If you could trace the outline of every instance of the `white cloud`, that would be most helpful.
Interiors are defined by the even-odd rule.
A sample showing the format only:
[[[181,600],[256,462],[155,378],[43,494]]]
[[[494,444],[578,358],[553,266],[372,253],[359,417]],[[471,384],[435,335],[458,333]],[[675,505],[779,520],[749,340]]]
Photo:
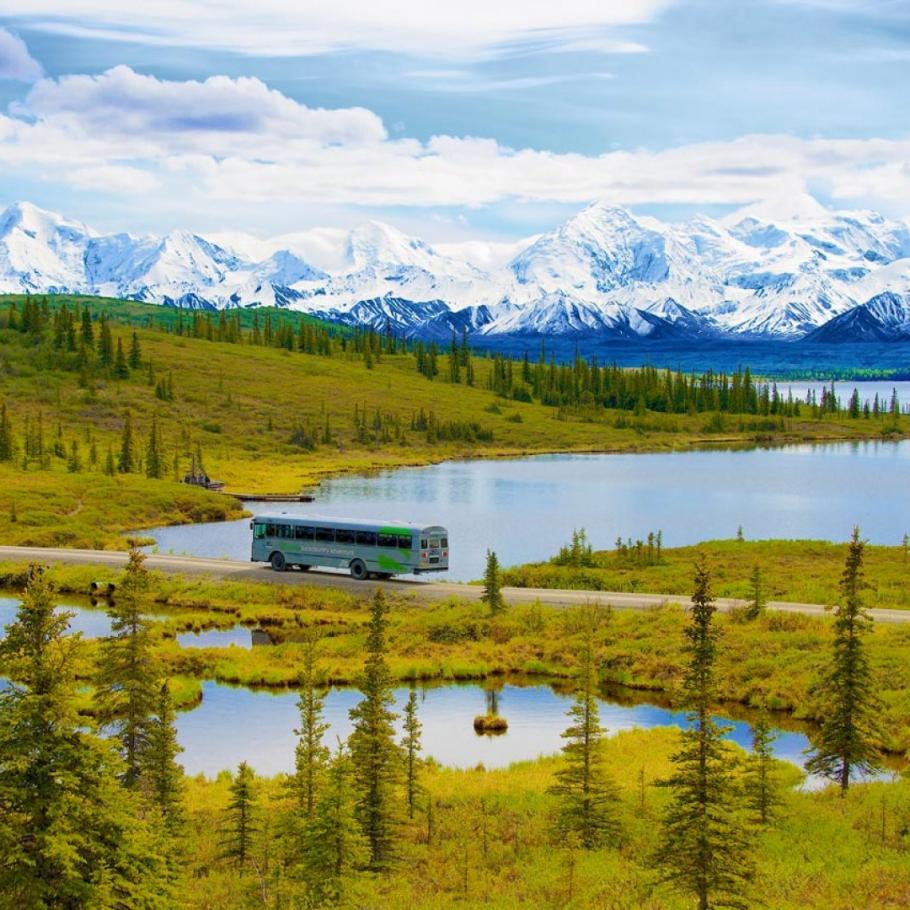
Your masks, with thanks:
[[[600,197],[617,204],[680,203],[692,205],[740,204],[808,186],[844,203],[878,205],[889,211],[910,212],[910,140],[804,139],[783,135],[749,135],[733,141],[692,144],[664,150],[615,150],[596,155],[507,148],[491,138],[436,136],[427,141],[389,136],[380,118],[366,109],[316,110],[300,104],[256,80],[213,77],[203,82],[161,81],[120,66],[99,76],[72,76],[38,82],[12,116],[0,116],[0,173],[104,192],[112,196],[146,194],[158,206],[207,208],[212,205],[234,212],[238,228],[247,210],[296,212],[297,223],[308,223],[306,207],[394,207],[398,210],[465,209],[513,202],[581,204]]]
[[[9,79],[24,82],[32,82],[42,77],[42,67],[36,60],[32,58],[24,41],[4,28],[0,28],[0,79]]]
[[[615,27],[642,24],[652,20],[674,0],[516,0],[462,0],[458,3],[435,3],[422,0],[385,0],[381,3],[346,0],[321,3],[310,0],[208,0],[160,0],[154,3],[123,2],[119,0],[81,0],[69,10],[57,0],[5,0],[3,13],[36,28],[74,36],[85,36],[149,44],[212,48],[259,55],[293,56],[356,48],[364,48],[447,57],[479,56],[494,53],[503,46],[529,41],[558,48],[583,46],[613,53],[641,51],[641,44],[610,39],[608,32]]]

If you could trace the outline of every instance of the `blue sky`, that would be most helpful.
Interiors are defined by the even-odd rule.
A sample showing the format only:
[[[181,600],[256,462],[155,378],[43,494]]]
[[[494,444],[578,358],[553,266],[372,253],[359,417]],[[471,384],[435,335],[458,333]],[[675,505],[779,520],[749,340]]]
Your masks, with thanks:
[[[665,217],[684,218],[696,212],[718,215],[759,198],[808,191],[833,208],[874,207],[901,218],[910,214],[910,101],[910,3],[879,0],[565,0],[560,3],[467,0],[445,13],[409,0],[335,0],[330,11],[313,3],[167,0],[147,7],[106,0],[6,0],[0,24],[0,203],[25,198],[109,230],[244,230],[264,235],[377,218],[432,239],[515,238],[547,228],[595,198]]]

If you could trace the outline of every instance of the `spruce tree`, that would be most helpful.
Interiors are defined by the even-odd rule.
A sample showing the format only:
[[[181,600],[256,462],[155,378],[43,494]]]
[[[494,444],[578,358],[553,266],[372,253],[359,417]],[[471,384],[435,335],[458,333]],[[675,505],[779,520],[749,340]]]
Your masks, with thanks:
[[[295,771],[290,783],[299,810],[305,820],[309,821],[312,817],[329,758],[329,751],[322,741],[329,725],[324,721],[324,704],[325,694],[318,690],[316,676],[316,640],[310,636],[304,646],[304,664],[300,679],[300,694],[298,705],[300,728],[294,731],[298,738],[295,753]]]
[[[821,715],[824,719],[821,730],[806,766],[807,770],[836,782],[844,795],[855,774],[872,772],[880,766],[880,733],[875,720],[879,704],[863,638],[871,631],[872,621],[865,609],[862,596],[864,547],[858,528],[854,528],[840,584],[841,600],[834,610],[834,649],[830,664],[817,688],[822,704]]]
[[[8,415],[6,403],[4,401],[0,406],[0,461],[8,462],[14,460],[15,456],[15,450],[11,422]]]
[[[750,620],[754,620],[759,618],[764,614],[767,603],[767,597],[765,591],[763,574],[760,566],[756,564],[750,576],[749,585],[749,594],[745,610],[745,616]]]
[[[596,672],[594,654],[593,621],[586,624],[584,641],[581,646],[574,704],[567,712],[572,724],[561,734],[566,741],[562,749],[564,765],[556,774],[557,783],[550,789],[560,800],[557,829],[561,837],[573,837],[587,850],[618,840],[620,834],[618,789],[605,773],[601,751],[604,729],[600,726],[596,692]]]
[[[149,724],[146,748],[142,763],[142,784],[148,800],[160,815],[166,833],[171,837],[176,837],[181,832],[185,819],[184,802],[183,768],[177,763],[177,756],[183,751],[177,740],[174,707],[168,682],[164,681],[158,689],[156,711]]]
[[[101,365],[107,368],[111,367],[114,362],[114,348],[112,334],[106,317],[103,313],[101,319],[100,344],[99,357]]]
[[[421,790],[419,779],[419,774],[421,763],[419,754],[421,750],[421,732],[422,726],[419,720],[417,710],[417,695],[416,690],[412,688],[404,712],[404,737],[401,744],[405,755],[405,786],[409,818],[414,819],[416,802]]]
[[[715,907],[746,907],[744,893],[753,873],[750,837],[736,811],[741,797],[734,754],[722,739],[726,728],[720,728],[709,714],[714,692],[714,666],[719,632],[713,624],[715,609],[709,575],[703,556],[696,565],[694,590],[689,622],[685,630],[689,660],[684,683],[684,692],[689,724],[682,734],[682,747],[672,758],[674,773],[663,784],[672,789],[672,796],[664,815],[661,838],[654,858],[665,881],[695,896],[699,910]]]
[[[245,761],[240,763],[230,785],[230,798],[226,813],[226,823],[222,845],[222,857],[236,863],[242,871],[246,866],[251,857],[253,836],[259,828],[255,819],[256,807],[255,777],[252,770]]]
[[[501,580],[498,560],[495,551],[487,550],[481,601],[486,603],[492,616],[501,613],[505,608],[505,602],[501,592]]]
[[[354,785],[352,760],[340,745],[328,766],[325,783],[315,807],[313,818],[306,831],[303,864],[304,873],[316,905],[339,901],[343,894],[346,877],[369,860],[370,852],[360,824],[357,812],[358,791]]]
[[[162,450],[162,445],[156,415],[153,415],[146,446],[145,471],[147,477],[151,479],[159,479],[164,476],[166,467]]]
[[[142,361],[140,344],[136,331],[132,331],[130,350],[128,360],[128,364],[131,369],[137,370],[141,367]]]
[[[145,556],[134,546],[130,551],[125,576],[110,607],[112,635],[102,640],[98,662],[96,697],[99,718],[118,743],[125,766],[123,780],[128,789],[137,787],[141,778],[153,720],[159,701],[156,669],[148,622],[143,616],[141,596],[148,586],[147,572],[143,565]]]
[[[135,460],[131,413],[128,409],[125,415],[121,438],[120,450],[117,465],[117,471],[120,473],[129,473],[133,471],[135,466]]]
[[[81,322],[81,341],[85,348],[90,349],[94,348],[94,332],[92,324],[91,315],[87,307],[82,309]]]
[[[117,783],[119,762],[108,744],[87,731],[76,707],[76,669],[80,644],[78,637],[66,636],[69,614],[54,612],[54,589],[43,571],[32,568],[17,618],[0,644],[0,658],[11,680],[0,692],[0,841],[4,852],[0,867],[0,903],[9,907],[79,910],[112,910],[116,908],[162,908],[169,905],[158,889],[164,869],[154,844],[154,835],[141,819],[138,805]]]
[[[394,723],[396,716],[389,707],[394,703],[390,673],[385,659],[387,618],[387,606],[381,590],[377,590],[372,601],[369,628],[366,645],[367,656],[360,684],[363,700],[348,712],[354,725],[349,742],[357,792],[356,813],[368,845],[368,866],[375,871],[389,866],[394,858],[396,837],[400,821],[398,794],[402,764],[400,751],[395,741]]]
[[[115,378],[120,379],[128,379],[130,374],[129,367],[123,348],[122,339],[118,338],[117,343],[113,370]]]
[[[762,826],[770,824],[774,819],[781,801],[780,789],[775,772],[773,750],[773,744],[777,737],[770,725],[766,712],[763,711],[753,725],[752,738],[752,750],[746,761],[744,779],[744,792],[746,804],[750,811],[754,822]]]

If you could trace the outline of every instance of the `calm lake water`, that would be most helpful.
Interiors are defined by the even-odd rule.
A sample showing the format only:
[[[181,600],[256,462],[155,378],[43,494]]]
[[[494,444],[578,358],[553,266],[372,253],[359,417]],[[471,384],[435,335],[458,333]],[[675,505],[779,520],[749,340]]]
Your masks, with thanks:
[[[846,407],[855,388],[859,393],[862,403],[868,402],[871,406],[876,395],[883,406],[889,407],[893,393],[896,391],[901,411],[906,413],[910,407],[910,381],[865,381],[861,382],[845,381],[834,383],[835,393],[841,401],[842,405]],[[805,401],[807,394],[810,390],[814,391],[817,398],[820,400],[822,389],[831,389],[831,382],[800,382],[778,381],[778,389],[784,397],[791,391],[795,399]]]
[[[57,608],[59,613],[64,611],[74,614],[70,617],[69,626],[69,633],[80,632],[87,638],[96,638],[110,635],[111,631],[110,618],[102,608],[97,609],[79,605],[62,604]],[[5,637],[5,627],[15,620],[20,602],[18,598],[0,597],[0,638]]]
[[[508,720],[508,732],[497,736],[478,736],[472,728],[473,718],[486,711],[486,694],[482,686],[453,684],[419,689],[419,708],[424,756],[431,756],[444,765],[465,768],[481,763],[490,769],[558,752],[562,745],[561,733],[568,724],[566,713],[572,702],[571,695],[559,693],[547,685],[505,685],[499,692],[499,713]],[[189,774],[213,775],[246,759],[259,773],[271,775],[292,770],[295,744],[294,730],[299,724],[296,693],[256,691],[206,681],[201,706],[177,715],[178,738],[185,750],[179,759]],[[685,713],[651,704],[622,704],[603,699],[599,703],[602,726],[612,733],[628,729],[686,725]],[[344,739],[352,732],[348,712],[360,699],[360,693],[352,689],[331,689],[325,701],[325,717],[330,726],[324,741],[334,747],[337,737]],[[801,766],[809,743],[805,733],[780,731],[774,752],[781,758]],[[751,744],[751,727],[743,720],[731,720],[730,738],[747,749]],[[401,715],[410,691],[403,687],[395,690],[395,710]]]
[[[617,536],[638,538],[661,529],[667,546],[692,544],[706,539],[733,537],[741,524],[748,539],[780,537],[846,540],[857,522],[866,538],[876,543],[897,544],[910,528],[910,441],[803,445],[770,449],[708,450],[653,454],[557,455],[510,459],[459,461],[328,480],[319,487],[316,503],[248,504],[250,511],[374,518],[443,525],[449,528],[453,566],[444,578],[472,581],[482,574],[486,548],[494,549],[504,565],[547,559],[568,541],[574,528],[584,527],[595,548],[611,548]],[[155,529],[152,533],[161,552],[249,560],[250,542],[249,520]]]
[[[232,647],[251,648],[253,634],[251,629],[240,624],[229,629],[221,630],[210,629],[199,632],[188,632],[178,633],[176,637],[180,646],[185,648]]]

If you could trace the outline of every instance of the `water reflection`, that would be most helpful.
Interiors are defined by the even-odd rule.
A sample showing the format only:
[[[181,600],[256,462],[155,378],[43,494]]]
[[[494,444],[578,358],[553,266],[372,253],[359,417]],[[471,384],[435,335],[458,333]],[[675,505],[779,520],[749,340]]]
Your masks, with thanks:
[[[446,765],[465,768],[481,763],[490,769],[558,752],[563,744],[561,733],[566,727],[571,694],[542,684],[520,685],[509,683],[496,690],[496,709],[508,722],[508,732],[496,737],[473,735],[474,718],[490,708],[490,690],[482,686],[451,684],[421,688],[419,713],[425,754]],[[274,693],[233,687],[209,681],[203,684],[202,705],[178,716],[178,737],[185,750],[180,758],[188,773],[213,775],[246,759],[260,773],[269,775],[292,770],[295,744],[294,730],[299,724],[295,692]],[[600,700],[601,723],[611,733],[635,728],[686,727],[686,715],[680,710],[646,701],[622,704],[609,695]],[[360,693],[350,688],[331,689],[326,696],[327,744],[351,734],[348,711],[360,700]],[[798,723],[785,721],[774,747],[776,756],[801,767],[810,741]],[[727,737],[747,749],[751,743],[751,727],[745,716],[748,709],[740,708],[721,719],[731,727]],[[400,686],[394,693],[399,728],[409,689]]]
[[[84,605],[62,604],[57,607],[57,612],[67,612],[71,614],[68,631],[72,633],[81,632],[85,638],[98,638],[107,636],[111,634],[111,621],[109,616],[103,608],[88,607]],[[5,627],[15,620],[20,603],[19,598],[0,597],[0,638],[5,637]]]

